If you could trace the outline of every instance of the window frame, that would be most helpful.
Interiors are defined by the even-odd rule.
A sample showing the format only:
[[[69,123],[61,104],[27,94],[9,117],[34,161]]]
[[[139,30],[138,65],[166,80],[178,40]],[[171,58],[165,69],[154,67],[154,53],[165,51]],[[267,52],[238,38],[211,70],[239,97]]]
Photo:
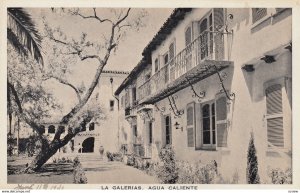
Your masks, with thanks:
[[[202,138],[201,140],[202,142],[201,149],[210,150],[216,150],[217,145],[217,141],[216,136],[217,136],[216,127],[216,118],[214,123],[215,125],[215,144],[212,143],[213,141],[212,121],[212,114],[211,107],[214,103],[214,113],[215,111],[214,117],[216,117],[216,110],[215,99],[212,100],[210,100],[203,103],[202,102],[200,106],[201,110],[201,120],[200,120],[202,124],[201,125],[201,134]],[[210,144],[204,144],[204,136],[203,132],[204,132],[203,126],[204,128],[203,119],[203,108],[205,105],[209,105],[209,111],[210,129],[209,127],[210,135]]]

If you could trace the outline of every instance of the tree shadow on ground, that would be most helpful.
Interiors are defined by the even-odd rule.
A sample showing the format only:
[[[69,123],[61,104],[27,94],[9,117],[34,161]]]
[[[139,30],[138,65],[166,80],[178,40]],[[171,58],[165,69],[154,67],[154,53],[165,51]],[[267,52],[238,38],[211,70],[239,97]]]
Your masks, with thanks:
[[[47,176],[60,175],[69,174],[73,172],[73,164],[71,163],[55,163],[51,164],[46,164],[38,171],[34,173],[35,175],[40,176]],[[25,168],[26,168],[26,164],[21,164],[17,165],[8,165],[7,170],[8,168],[8,175],[18,174],[21,171]]]

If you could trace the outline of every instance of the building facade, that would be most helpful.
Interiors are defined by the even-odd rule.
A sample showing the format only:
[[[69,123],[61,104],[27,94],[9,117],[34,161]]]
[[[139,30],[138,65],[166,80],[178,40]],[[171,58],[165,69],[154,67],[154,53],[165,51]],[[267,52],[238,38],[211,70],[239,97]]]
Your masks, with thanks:
[[[93,120],[87,124],[85,129],[81,132],[76,135],[67,145],[60,149],[56,156],[60,157],[62,153],[72,154],[76,155],[84,153],[95,154],[99,154],[99,149],[101,145],[105,151],[109,151],[114,152],[118,150],[118,136],[119,132],[118,117],[118,113],[119,103],[113,92],[114,89],[121,84],[128,74],[128,72],[120,71],[112,71],[104,70],[101,75],[98,85],[95,89],[92,97],[98,95],[98,99],[97,104],[102,108],[103,114],[104,119],[97,122],[96,124]],[[41,122],[40,124],[43,131],[43,134],[47,136],[50,141],[53,139],[58,128],[60,127],[64,128],[64,131],[60,137],[64,137],[67,133],[68,127],[65,125],[58,124],[62,116],[55,118],[51,115],[51,120]],[[26,125],[21,122],[20,130],[14,129],[14,138],[27,138],[34,133],[33,130]],[[17,124],[17,120],[13,120],[14,124]],[[17,147],[15,147],[16,151],[17,153]]]
[[[268,168],[292,168],[292,162],[292,65],[292,10],[283,8],[250,8],[238,9],[234,8],[192,9],[185,9],[175,9],[157,33],[145,48],[141,60],[115,92],[120,101],[119,123],[121,132],[119,138],[125,153],[134,153],[143,157],[158,160],[158,151],[167,144],[171,144],[178,159],[190,162],[196,162],[200,161],[204,163],[215,160],[223,176],[231,177],[234,172],[238,171],[242,183],[246,183],[247,151],[251,133],[253,132],[259,165],[259,173],[262,179],[267,179]]]

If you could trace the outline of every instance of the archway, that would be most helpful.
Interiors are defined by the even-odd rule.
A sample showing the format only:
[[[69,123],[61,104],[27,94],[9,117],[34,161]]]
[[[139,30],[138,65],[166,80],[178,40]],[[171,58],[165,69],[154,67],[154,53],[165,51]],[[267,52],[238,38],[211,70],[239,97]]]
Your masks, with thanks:
[[[94,143],[95,139],[94,137],[90,137],[86,139],[85,139],[82,144],[82,153],[89,153],[94,152]]]

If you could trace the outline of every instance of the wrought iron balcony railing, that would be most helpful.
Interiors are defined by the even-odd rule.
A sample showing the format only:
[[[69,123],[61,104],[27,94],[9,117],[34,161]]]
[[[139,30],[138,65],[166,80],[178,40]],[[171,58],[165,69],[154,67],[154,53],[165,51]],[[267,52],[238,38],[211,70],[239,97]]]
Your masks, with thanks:
[[[224,54],[225,47],[224,42],[224,35],[228,33],[214,32],[204,31],[192,42],[188,45],[166,64],[148,80],[138,88],[138,101],[166,87],[170,83],[185,74],[193,68],[199,65],[203,65],[203,60],[209,60],[224,61],[225,52]]]

